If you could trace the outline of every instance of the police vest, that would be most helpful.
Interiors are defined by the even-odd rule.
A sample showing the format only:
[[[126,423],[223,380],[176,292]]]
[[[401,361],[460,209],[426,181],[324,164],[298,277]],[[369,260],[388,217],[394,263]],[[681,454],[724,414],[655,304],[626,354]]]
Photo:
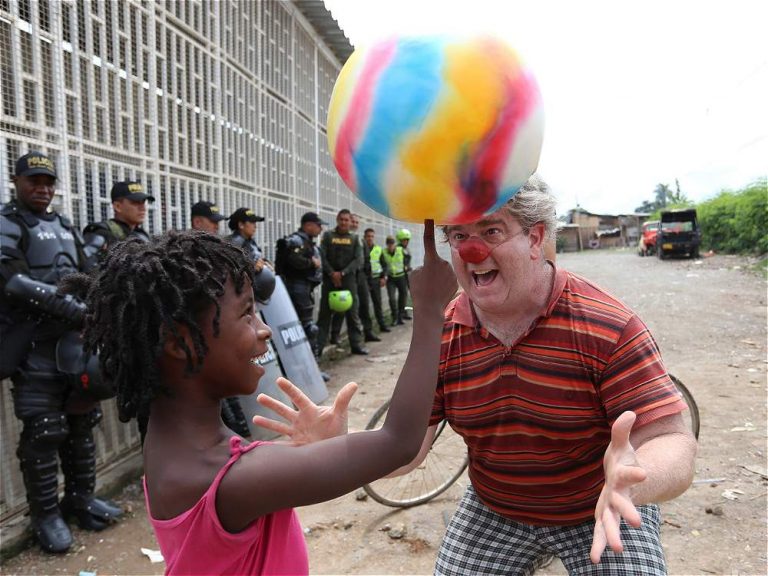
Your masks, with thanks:
[[[371,269],[371,273],[372,277],[376,278],[382,276],[383,268],[381,264],[381,257],[383,250],[381,246],[375,245],[371,249],[369,258]]]
[[[392,277],[397,277],[402,276],[405,272],[404,252],[401,246],[397,246],[394,254],[391,254],[388,250],[384,250],[383,254],[389,268],[389,275]]]
[[[44,282],[54,284],[67,275],[80,270],[78,247],[80,240],[68,219],[58,214],[39,218],[30,212],[19,208],[13,203],[9,203],[3,209],[0,218],[0,234],[3,253],[22,255],[28,266],[30,278]]]

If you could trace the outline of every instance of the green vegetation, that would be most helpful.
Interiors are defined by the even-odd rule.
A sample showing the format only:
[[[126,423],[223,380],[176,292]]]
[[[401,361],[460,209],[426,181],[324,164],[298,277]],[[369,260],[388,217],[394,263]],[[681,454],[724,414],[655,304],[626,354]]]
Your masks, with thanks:
[[[715,197],[696,206],[702,235],[702,248],[728,253],[746,253],[759,255],[768,253],[768,180],[762,179],[736,191],[724,190]]]

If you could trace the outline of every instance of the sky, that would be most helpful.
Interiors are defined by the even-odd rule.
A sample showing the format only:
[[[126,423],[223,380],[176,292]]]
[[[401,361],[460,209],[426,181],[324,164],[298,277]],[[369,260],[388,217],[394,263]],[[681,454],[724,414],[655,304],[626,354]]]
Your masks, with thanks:
[[[579,205],[590,212],[605,214],[630,214],[645,200],[653,200],[656,185],[663,182],[675,190],[676,178],[684,195],[696,202],[713,197],[724,188],[739,189],[768,173],[768,2],[756,0],[707,1],[671,0],[618,1],[578,0],[325,0],[326,5],[356,48],[391,35],[491,33],[508,41],[530,66],[538,80],[545,106],[544,142],[538,171],[557,195],[559,214]]]

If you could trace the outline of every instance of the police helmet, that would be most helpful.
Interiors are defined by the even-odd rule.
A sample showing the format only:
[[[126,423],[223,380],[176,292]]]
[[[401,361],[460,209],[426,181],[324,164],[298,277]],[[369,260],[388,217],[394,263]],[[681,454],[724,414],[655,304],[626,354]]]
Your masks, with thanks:
[[[337,290],[329,292],[329,305],[332,311],[339,313],[343,313],[347,311],[352,307],[353,301],[352,293],[348,290]]]
[[[398,241],[409,240],[411,239],[411,232],[407,229],[401,229],[396,233],[396,237]]]
[[[260,272],[256,273],[253,286],[254,297],[256,301],[262,304],[268,304],[270,298],[275,288],[276,282],[274,272],[268,266],[264,266]]]

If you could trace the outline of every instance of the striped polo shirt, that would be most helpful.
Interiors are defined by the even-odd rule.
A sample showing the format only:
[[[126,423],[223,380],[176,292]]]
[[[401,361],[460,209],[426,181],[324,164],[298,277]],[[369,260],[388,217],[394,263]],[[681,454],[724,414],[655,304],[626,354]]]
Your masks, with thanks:
[[[467,295],[463,293],[446,308],[437,390],[430,425],[445,418],[467,443],[470,459],[469,476],[479,497],[490,509],[512,520],[534,525],[571,525],[593,519],[595,506],[604,481],[603,457],[610,440],[610,426],[626,409],[637,413],[636,427],[685,410],[685,405],[665,369],[656,344],[645,324],[625,305],[589,281],[564,270],[557,270],[553,290],[546,310],[516,344],[507,348],[479,324]]]

